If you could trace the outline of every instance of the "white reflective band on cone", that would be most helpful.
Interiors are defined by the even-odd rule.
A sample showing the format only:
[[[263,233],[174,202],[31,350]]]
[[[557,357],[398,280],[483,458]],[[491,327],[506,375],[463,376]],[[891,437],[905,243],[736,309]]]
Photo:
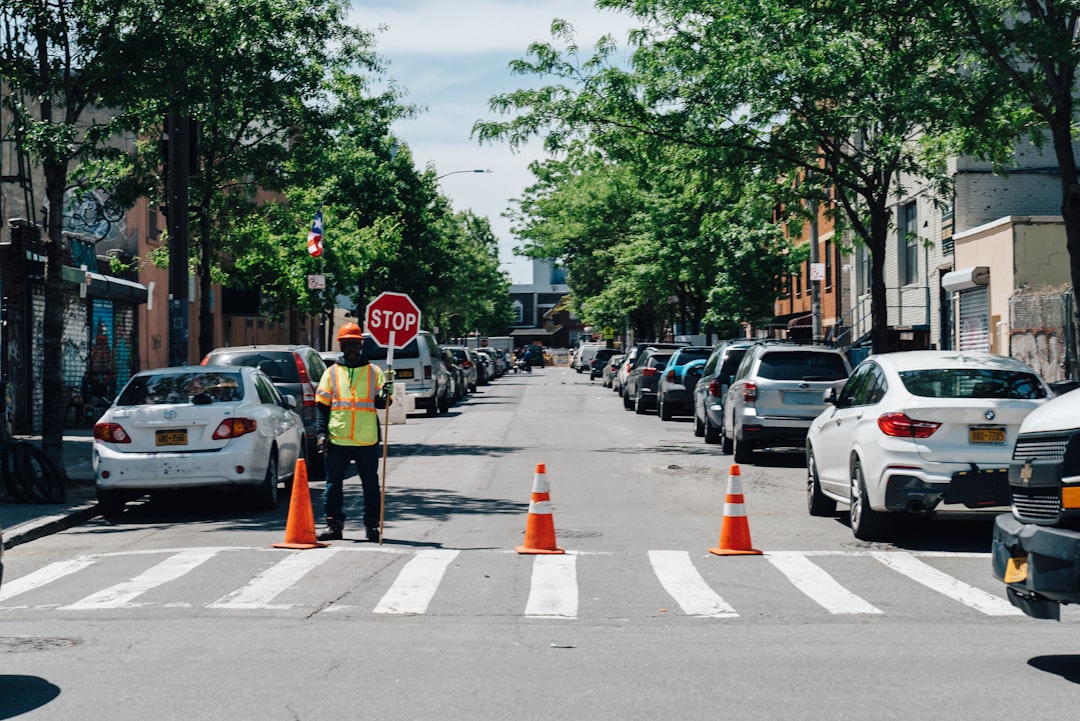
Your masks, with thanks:
[[[546,478],[546,474],[535,474],[534,483],[532,491],[534,493],[545,493],[549,492],[549,485]]]
[[[540,515],[551,515],[552,513],[551,505],[550,501],[530,501],[529,513]]]
[[[743,503],[725,503],[724,511],[723,515],[730,517],[741,517],[746,515],[745,506]]]

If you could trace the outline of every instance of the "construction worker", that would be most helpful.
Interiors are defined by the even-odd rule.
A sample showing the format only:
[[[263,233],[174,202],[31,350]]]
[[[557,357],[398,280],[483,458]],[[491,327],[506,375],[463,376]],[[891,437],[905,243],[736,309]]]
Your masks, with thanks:
[[[392,383],[388,383],[383,371],[370,363],[363,353],[363,335],[357,323],[347,323],[340,330],[337,337],[341,352],[340,360],[325,371],[316,392],[316,449],[324,455],[326,474],[324,505],[327,530],[318,536],[319,540],[342,540],[346,517],[343,506],[343,483],[350,462],[355,462],[363,490],[364,502],[364,523],[368,540],[377,542],[380,538],[381,494],[378,477],[380,430],[376,410],[386,408],[392,401]]]

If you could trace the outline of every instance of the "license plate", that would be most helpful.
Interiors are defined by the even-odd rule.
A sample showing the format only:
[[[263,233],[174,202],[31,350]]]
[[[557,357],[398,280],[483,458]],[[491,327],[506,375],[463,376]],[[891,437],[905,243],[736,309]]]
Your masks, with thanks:
[[[785,393],[784,397],[785,403],[792,405],[817,405],[822,403],[823,395],[819,392],[812,392],[790,391]]]
[[[187,429],[180,430],[156,431],[156,446],[178,446],[187,444]]]
[[[410,379],[414,377],[412,369],[403,369],[394,372],[397,379]]]
[[[1006,441],[1006,432],[1004,427],[969,427],[969,440],[971,444],[994,445],[1004,445]]]
[[[1004,580],[1007,583],[1017,583],[1025,581],[1027,577],[1027,572],[1028,558],[1026,556],[1017,558],[1009,558],[1005,569]]]

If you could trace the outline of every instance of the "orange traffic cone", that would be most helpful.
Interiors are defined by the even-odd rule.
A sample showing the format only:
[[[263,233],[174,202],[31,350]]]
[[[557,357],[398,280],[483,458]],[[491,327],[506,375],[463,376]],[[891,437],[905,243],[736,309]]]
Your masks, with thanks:
[[[752,548],[749,527],[745,509],[740,470],[736,463],[730,466],[727,492],[718,547],[707,549],[712,553],[718,555],[761,555],[762,551]]]
[[[306,462],[304,458],[299,458],[296,463],[289,508],[284,542],[272,546],[277,548],[306,549],[325,547],[329,544],[318,541],[316,537],[314,518],[309,489]]]
[[[516,551],[520,554],[562,554],[566,552],[557,546],[550,501],[549,486],[547,482],[545,464],[537,463],[523,546],[516,546]]]

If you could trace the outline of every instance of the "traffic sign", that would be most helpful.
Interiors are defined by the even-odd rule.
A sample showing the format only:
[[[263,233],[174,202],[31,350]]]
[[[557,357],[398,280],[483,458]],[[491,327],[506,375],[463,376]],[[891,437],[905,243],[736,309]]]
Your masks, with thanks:
[[[419,309],[407,294],[386,291],[382,293],[368,304],[366,311],[365,329],[376,343],[382,347],[399,348],[403,347],[413,340],[419,332],[421,313]]]

